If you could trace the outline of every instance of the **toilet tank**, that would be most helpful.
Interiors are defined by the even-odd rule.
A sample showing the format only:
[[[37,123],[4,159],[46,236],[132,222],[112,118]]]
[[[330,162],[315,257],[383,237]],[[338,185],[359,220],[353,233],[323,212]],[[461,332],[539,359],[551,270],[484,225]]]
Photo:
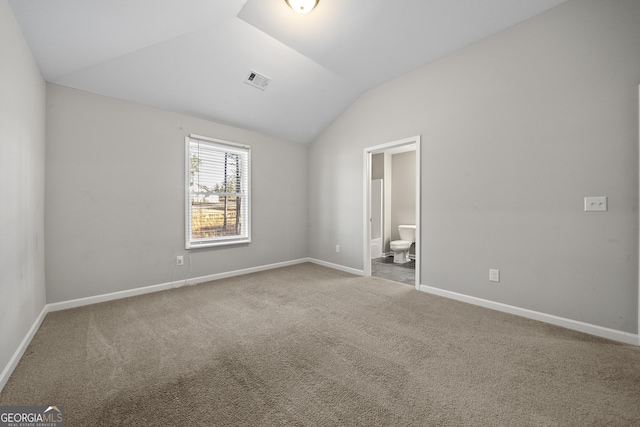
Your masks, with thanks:
[[[416,225],[398,225],[398,229],[400,237],[400,240],[415,242],[415,239]]]

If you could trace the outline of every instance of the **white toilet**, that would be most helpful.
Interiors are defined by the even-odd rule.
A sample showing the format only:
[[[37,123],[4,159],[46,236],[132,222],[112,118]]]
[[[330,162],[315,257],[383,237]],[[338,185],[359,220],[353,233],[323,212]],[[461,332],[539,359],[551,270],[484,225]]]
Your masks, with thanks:
[[[409,251],[412,245],[415,241],[416,225],[399,225],[398,229],[400,236],[400,240],[391,241],[390,248],[394,253],[394,263],[405,263],[409,261]]]

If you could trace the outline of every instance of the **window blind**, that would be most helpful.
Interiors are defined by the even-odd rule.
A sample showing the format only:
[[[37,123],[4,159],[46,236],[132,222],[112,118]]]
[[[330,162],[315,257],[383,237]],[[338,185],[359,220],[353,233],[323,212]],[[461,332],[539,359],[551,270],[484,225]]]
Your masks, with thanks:
[[[250,228],[251,224],[250,213],[250,146],[194,135],[190,135],[186,140],[186,249],[229,244],[250,243],[251,239]]]

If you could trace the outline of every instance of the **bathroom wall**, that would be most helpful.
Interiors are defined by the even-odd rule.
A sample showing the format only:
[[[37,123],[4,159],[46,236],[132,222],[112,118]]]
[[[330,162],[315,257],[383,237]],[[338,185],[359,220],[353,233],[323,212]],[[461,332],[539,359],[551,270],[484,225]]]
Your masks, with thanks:
[[[390,252],[390,241],[399,239],[398,224],[416,224],[415,214],[416,206],[416,188],[415,151],[395,154],[389,153],[380,153],[372,155],[372,163],[371,167],[372,179],[383,179],[385,187],[384,198],[386,223],[384,229],[384,252]],[[416,251],[412,246],[411,253]]]
[[[391,240],[399,240],[398,224],[416,224],[415,212],[416,212],[416,151],[411,151],[392,155],[392,187],[391,210]],[[412,245],[411,254],[415,253],[415,247]]]
[[[380,153],[372,155],[371,166],[371,179],[385,179],[384,172],[384,153]]]

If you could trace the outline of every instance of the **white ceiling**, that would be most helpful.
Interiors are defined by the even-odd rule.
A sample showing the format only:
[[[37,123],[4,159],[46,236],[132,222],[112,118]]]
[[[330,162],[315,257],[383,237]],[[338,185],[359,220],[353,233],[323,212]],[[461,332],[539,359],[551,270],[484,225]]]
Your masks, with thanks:
[[[284,0],[8,0],[47,81],[125,100],[221,122],[302,143],[310,143],[366,90],[518,23],[567,0],[320,0],[317,9],[306,15],[298,15],[287,6]],[[243,83],[250,70],[254,70],[273,79],[267,89],[262,91]]]

